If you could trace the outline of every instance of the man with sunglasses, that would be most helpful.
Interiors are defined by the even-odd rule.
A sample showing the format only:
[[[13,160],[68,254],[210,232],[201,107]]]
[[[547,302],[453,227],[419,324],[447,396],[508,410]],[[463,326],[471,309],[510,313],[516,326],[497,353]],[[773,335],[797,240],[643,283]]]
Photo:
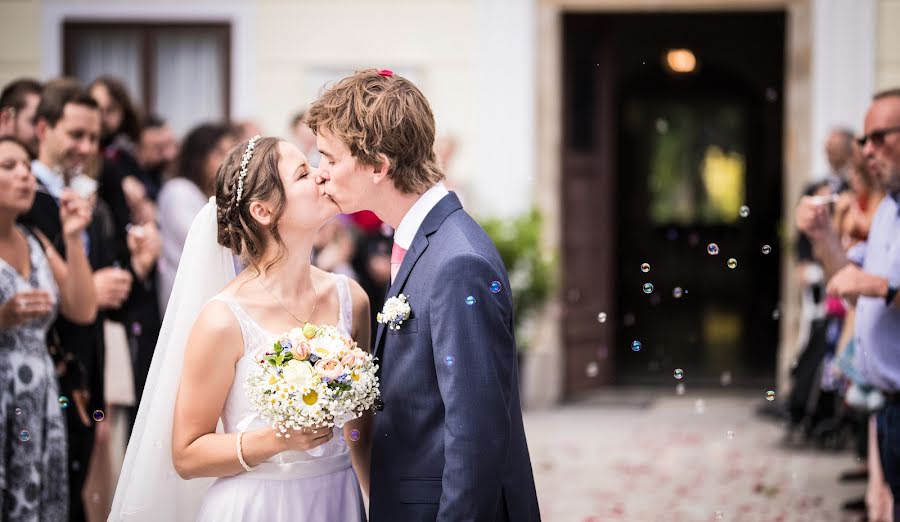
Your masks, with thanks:
[[[865,134],[857,140],[863,151],[868,168],[875,173],[889,197],[883,199],[876,212],[867,241],[854,246],[845,254],[837,234],[831,226],[826,206],[816,198],[804,197],[797,208],[797,226],[811,238],[817,256],[824,266],[829,281],[827,289],[830,294],[837,295],[856,305],[854,334],[857,350],[857,363],[867,380],[885,395],[885,407],[876,414],[877,446],[870,449],[873,454],[879,455],[885,481],[892,491],[894,499],[894,520],[900,520],[900,408],[900,297],[897,292],[900,281],[900,89],[893,89],[876,94],[865,118]]]

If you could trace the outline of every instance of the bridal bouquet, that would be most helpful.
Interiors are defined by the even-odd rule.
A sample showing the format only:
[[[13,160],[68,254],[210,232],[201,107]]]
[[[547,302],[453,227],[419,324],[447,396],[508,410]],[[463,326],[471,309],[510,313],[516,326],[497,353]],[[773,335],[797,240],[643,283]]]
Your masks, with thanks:
[[[328,325],[320,326],[308,323],[302,328],[295,328],[281,336],[270,345],[260,347],[253,353],[256,365],[245,382],[244,388],[251,404],[259,415],[287,438],[293,429],[341,426],[371,407],[380,394],[377,373],[378,368],[372,355],[357,347],[357,343],[340,333],[336,327]]]

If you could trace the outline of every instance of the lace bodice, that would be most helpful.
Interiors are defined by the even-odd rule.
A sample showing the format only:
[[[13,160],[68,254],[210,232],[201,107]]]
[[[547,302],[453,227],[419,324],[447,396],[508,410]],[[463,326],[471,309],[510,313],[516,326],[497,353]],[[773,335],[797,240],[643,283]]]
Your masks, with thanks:
[[[255,363],[251,356],[252,352],[264,344],[271,345],[279,334],[267,331],[255,320],[247,312],[233,297],[220,294],[212,298],[226,304],[238,320],[244,340],[244,354],[237,364],[233,383],[225,402],[221,420],[226,433],[254,430],[265,426],[266,422],[258,417],[250,404],[243,387],[249,373],[253,368]],[[284,464],[298,462],[349,453],[341,431],[335,427],[335,436],[326,444],[308,452],[300,451],[288,451],[275,456],[269,462]],[[345,335],[352,335],[352,301],[349,284],[345,275],[334,275],[339,302],[339,320],[338,329]]]

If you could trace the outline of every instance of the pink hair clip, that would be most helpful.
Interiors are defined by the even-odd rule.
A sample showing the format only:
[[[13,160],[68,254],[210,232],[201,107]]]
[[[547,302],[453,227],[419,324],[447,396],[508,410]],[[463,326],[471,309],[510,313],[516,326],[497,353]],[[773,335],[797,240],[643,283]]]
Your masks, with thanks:
[[[394,74],[392,70],[386,69],[381,69],[377,72],[381,75],[386,77],[390,77]]]

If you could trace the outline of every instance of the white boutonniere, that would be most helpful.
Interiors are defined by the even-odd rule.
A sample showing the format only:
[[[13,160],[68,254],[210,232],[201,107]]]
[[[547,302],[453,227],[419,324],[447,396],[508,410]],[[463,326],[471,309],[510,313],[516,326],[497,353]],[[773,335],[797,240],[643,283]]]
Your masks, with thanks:
[[[390,330],[399,330],[404,321],[410,318],[411,308],[408,302],[408,296],[400,293],[398,296],[389,298],[385,303],[381,313],[377,313],[376,320],[378,323],[387,325]]]

